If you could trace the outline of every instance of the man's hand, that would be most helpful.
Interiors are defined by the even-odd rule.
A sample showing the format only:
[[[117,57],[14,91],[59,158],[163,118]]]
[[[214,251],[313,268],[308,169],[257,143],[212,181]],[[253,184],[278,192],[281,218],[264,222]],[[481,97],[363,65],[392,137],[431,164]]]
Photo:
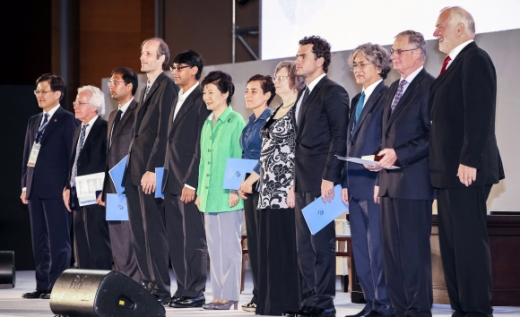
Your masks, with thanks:
[[[237,192],[232,190],[229,194],[229,206],[232,207],[236,206],[238,204],[239,198]]]
[[[144,193],[147,194],[151,194],[155,192],[156,186],[156,178],[155,173],[147,171],[142,177],[141,181],[141,185]]]
[[[348,194],[348,190],[347,188],[343,188],[342,191],[342,198],[343,202],[347,205],[349,205]]]
[[[101,192],[98,196],[96,200],[96,204],[100,205],[101,206],[105,207],[105,203],[102,199],[102,197],[103,193]]]
[[[376,204],[380,204],[379,190],[379,186],[375,186],[374,189],[374,201]]]
[[[377,162],[377,165],[383,168],[389,168],[393,166],[397,160],[397,156],[394,149],[390,148],[385,148],[378,153],[378,156],[383,156],[379,162]]]
[[[295,206],[295,201],[294,186],[292,186],[289,191],[288,194],[287,200],[287,204],[289,208],[294,208]]]
[[[69,212],[71,212],[70,205],[70,190],[65,188],[62,193],[64,204],[66,208]]]
[[[197,196],[196,201],[195,199],[195,204],[196,206],[199,210],[200,212],[200,196]]]
[[[22,190],[22,192],[20,198],[23,204],[28,204],[28,200],[26,198],[26,190]]]
[[[334,183],[326,180],[322,180],[321,190],[321,194],[323,203],[331,203],[334,197]]]
[[[191,202],[195,199],[195,190],[190,188],[186,186],[184,186],[182,190],[181,199],[182,202],[186,204],[190,203]]]
[[[476,175],[477,171],[476,168],[471,167],[460,164],[458,170],[457,176],[459,177],[460,182],[466,186],[467,187],[471,185],[476,179]]]
[[[380,166],[376,166],[364,165],[366,164],[362,165],[368,170],[374,172],[378,172],[382,170],[383,168]]]

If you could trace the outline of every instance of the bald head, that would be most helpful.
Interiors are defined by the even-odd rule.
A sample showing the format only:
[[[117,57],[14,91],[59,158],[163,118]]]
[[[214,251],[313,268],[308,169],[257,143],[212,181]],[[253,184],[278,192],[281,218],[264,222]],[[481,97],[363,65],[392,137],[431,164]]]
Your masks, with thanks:
[[[475,24],[472,15],[462,8],[457,6],[455,7],[449,7],[442,9],[436,24],[434,35],[439,41],[439,49],[446,54],[449,54],[454,48],[463,43],[474,38],[475,36]]]

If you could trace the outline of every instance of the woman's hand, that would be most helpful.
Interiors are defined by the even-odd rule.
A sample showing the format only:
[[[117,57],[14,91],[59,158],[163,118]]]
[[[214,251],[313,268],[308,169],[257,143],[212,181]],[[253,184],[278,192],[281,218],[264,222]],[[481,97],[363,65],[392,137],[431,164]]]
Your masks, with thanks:
[[[241,183],[239,188],[238,193],[241,199],[247,200],[246,194],[251,194],[252,192],[252,184],[249,183],[247,179],[245,181]]]
[[[195,204],[196,206],[199,210],[200,212],[200,196],[197,196],[196,201],[195,199]]]
[[[232,207],[236,206],[238,203],[239,199],[238,195],[236,191],[230,191],[229,196],[229,206]]]
[[[287,200],[287,204],[289,208],[294,208],[295,206],[295,201],[294,186],[292,186],[289,191],[288,194]]]

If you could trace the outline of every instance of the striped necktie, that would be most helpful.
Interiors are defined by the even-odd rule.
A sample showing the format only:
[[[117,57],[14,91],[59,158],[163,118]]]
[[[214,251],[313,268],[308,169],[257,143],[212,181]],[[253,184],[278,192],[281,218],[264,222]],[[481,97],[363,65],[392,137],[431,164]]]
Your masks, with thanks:
[[[46,128],[48,124],[48,120],[49,114],[47,113],[44,114],[44,119],[41,125],[38,129],[36,139],[36,143],[40,143],[41,139]]]
[[[392,104],[391,107],[391,113],[393,113],[403,94],[404,90],[404,86],[408,83],[407,81],[403,79],[400,83],[399,85],[396,93]]]
[[[89,125],[89,124],[82,126],[81,135],[80,133],[79,143],[76,149],[76,153],[75,157],[71,179],[71,187],[75,187],[75,179],[77,175],[77,164],[78,158],[85,141],[86,130]]]

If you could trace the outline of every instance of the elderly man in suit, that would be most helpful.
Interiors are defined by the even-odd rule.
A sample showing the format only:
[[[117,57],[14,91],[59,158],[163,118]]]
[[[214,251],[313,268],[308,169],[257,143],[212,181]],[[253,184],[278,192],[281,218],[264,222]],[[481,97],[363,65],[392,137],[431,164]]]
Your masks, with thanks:
[[[69,179],[63,193],[64,204],[73,215],[73,225],[74,247],[77,266],[82,269],[112,270],[112,257],[105,211],[105,208],[94,203],[80,207],[77,194],[76,177],[86,175],[106,172],[106,139],[107,123],[102,117],[105,112],[104,94],[99,88],[92,86],[79,87],[76,99],[73,103],[75,116],[82,124],[74,131],[70,161],[71,170]]]
[[[155,168],[164,166],[166,150],[169,116],[174,100],[177,96],[178,90],[172,79],[164,74],[163,69],[167,66],[170,56],[169,49],[166,43],[161,38],[152,38],[144,41],[141,47],[141,71],[147,74],[147,85],[141,92],[139,104],[136,110],[136,116],[126,169],[123,181],[125,187],[132,240],[141,278],[141,283],[163,304],[168,304],[171,298],[170,291],[170,281],[168,269],[168,244],[165,226],[164,211],[162,199],[155,198],[156,182]],[[160,183],[157,188],[162,188]]]
[[[167,137],[167,146],[163,184],[167,236],[169,244],[170,258],[177,282],[177,289],[169,306],[178,308],[201,307],[205,302],[203,291],[205,287],[208,259],[208,255],[204,223],[204,216],[195,205],[195,191],[198,184],[199,165],[200,159],[199,141],[202,127],[210,112],[207,108],[202,98],[202,91],[198,82],[204,66],[204,61],[201,55],[194,51],[190,50],[180,53],[175,57],[171,68],[175,83],[180,89],[178,96],[175,100],[169,118],[169,124]]]
[[[366,169],[360,164],[346,162],[343,173],[342,188],[342,199],[349,207],[349,217],[351,228],[353,251],[355,258],[358,279],[361,285],[366,303],[364,309],[351,317],[371,316],[387,316],[392,314],[391,306],[383,276],[381,250],[380,207],[374,202],[373,189],[375,185],[377,174]],[[352,99],[350,114],[351,118],[347,133],[347,147],[346,156],[357,157],[376,154],[380,149],[382,116],[388,88],[383,81],[391,69],[390,53],[380,45],[367,43],[357,47],[351,54],[348,61],[352,69],[357,83],[363,86],[362,92]]]
[[[296,104],[295,113],[296,130],[295,165],[295,202],[296,234],[299,266],[302,277],[302,290],[302,298],[301,307],[298,312],[286,312],[285,316],[306,316],[335,317],[335,311],[333,300],[335,295],[335,230],[333,221],[316,234],[312,236],[301,210],[321,195],[324,202],[330,202],[334,195],[334,184],[340,183],[343,164],[334,155],[345,155],[348,120],[349,97],[345,89],[326,76],[331,59],[330,43],[316,35],[301,39],[295,62],[297,74],[304,77],[307,85],[301,92]]]
[[[61,108],[59,103],[65,91],[65,83],[61,77],[50,74],[44,74],[36,80],[37,87],[34,92],[39,106],[43,112],[29,118],[25,140],[22,169],[22,185],[21,202],[29,205],[29,211],[33,252],[36,269],[36,291],[23,294],[23,298],[50,298],[50,293],[56,280],[61,273],[70,266],[71,258],[71,252],[70,229],[72,217],[63,204],[62,195],[63,188],[67,180],[69,171],[69,158],[71,153],[73,132],[78,123],[73,114]]]
[[[439,235],[441,255],[450,303],[456,317],[492,316],[491,300],[492,296],[492,282],[490,249],[487,228],[487,215],[486,201],[492,186],[504,177],[495,134],[497,80],[494,66],[488,54],[477,46],[473,40],[475,35],[475,24],[471,14],[459,7],[450,7],[442,10],[438,19],[434,35],[439,41],[439,49],[447,55],[440,75],[433,84],[430,94],[431,118],[430,163],[430,173],[431,181],[437,192],[439,219]]]
[[[132,129],[135,119],[135,111],[137,107],[137,103],[134,98],[135,93],[138,87],[138,77],[132,69],[125,67],[121,67],[113,70],[108,85],[111,97],[118,102],[118,109],[112,111],[109,115],[106,138],[107,138],[107,165],[103,191],[103,195],[99,197],[98,204],[105,206],[106,194],[111,194],[118,193],[109,175],[108,171],[120,162],[128,153],[129,146],[132,139]],[[131,241],[130,227],[128,221],[109,221],[108,225],[113,258],[114,266],[115,270],[122,272],[137,282],[141,280],[134,251]]]
[[[429,131],[430,125],[428,101],[429,90],[434,79],[423,67],[426,56],[426,45],[423,35],[417,31],[407,30],[396,35],[391,51],[392,66],[402,77],[390,86],[388,96],[383,115],[381,151],[377,154],[383,156],[379,162],[378,184],[375,188],[374,199],[381,202],[382,246],[383,268],[389,297],[396,316],[431,316],[431,309],[433,301],[430,241],[432,206],[434,195],[429,179],[428,162]],[[391,169],[394,165],[399,169]]]

